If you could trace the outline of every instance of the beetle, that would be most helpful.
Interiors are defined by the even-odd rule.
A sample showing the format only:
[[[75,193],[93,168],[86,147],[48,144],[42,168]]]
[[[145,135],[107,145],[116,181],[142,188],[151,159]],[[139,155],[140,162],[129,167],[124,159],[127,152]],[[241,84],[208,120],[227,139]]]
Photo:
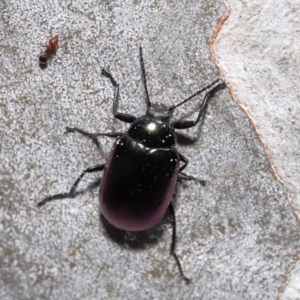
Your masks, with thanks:
[[[168,210],[172,216],[172,223],[173,229],[172,234],[171,253],[175,259],[183,278],[188,282],[189,280],[184,274],[179,260],[175,252],[176,236],[176,223],[174,207],[171,201],[179,173],[185,178],[195,178],[182,172],[188,166],[188,159],[176,149],[176,134],[175,129],[186,129],[195,126],[199,121],[204,112],[210,96],[218,89],[226,85],[219,78],[181,102],[168,108],[163,104],[152,104],[149,97],[142,51],[139,46],[139,54],[141,70],[147,108],[145,115],[138,117],[117,111],[119,99],[119,86],[111,74],[102,68],[102,75],[109,79],[114,89],[113,114],[115,118],[130,124],[128,132],[90,133],[76,127],[72,128],[66,127],[67,132],[77,132],[92,139],[98,145],[97,137],[104,136],[117,138],[105,163],[100,164],[87,168],[76,180],[68,193],[57,194],[46,198],[37,204],[41,206],[53,200],[75,197],[77,186],[86,173],[104,171],[100,184],[99,195],[100,209],[103,216],[110,224],[119,229],[132,232],[144,231],[154,226],[161,220]],[[170,122],[173,110],[207,90],[199,110],[196,120],[182,120]]]

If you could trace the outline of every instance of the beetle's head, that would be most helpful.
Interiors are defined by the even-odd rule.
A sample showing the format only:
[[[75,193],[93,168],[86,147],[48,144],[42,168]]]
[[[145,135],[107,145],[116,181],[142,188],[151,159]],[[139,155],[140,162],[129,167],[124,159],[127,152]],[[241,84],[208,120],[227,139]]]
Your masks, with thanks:
[[[147,110],[147,116],[148,116],[157,120],[163,121],[164,122],[169,123],[170,118],[172,115],[172,113],[167,106],[161,103],[153,103]]]

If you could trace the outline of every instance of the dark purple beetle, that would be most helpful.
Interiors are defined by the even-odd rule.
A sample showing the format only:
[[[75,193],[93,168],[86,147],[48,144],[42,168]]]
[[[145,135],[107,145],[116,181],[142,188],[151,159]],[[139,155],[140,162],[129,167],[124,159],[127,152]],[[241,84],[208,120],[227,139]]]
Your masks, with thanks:
[[[175,147],[175,134],[170,125],[157,119],[148,116],[144,116],[135,120],[130,127],[127,133],[118,138],[108,158],[100,186],[100,205],[102,213],[108,222],[121,229],[129,231],[141,231],[151,228],[161,220],[170,204],[174,190],[179,170],[180,155]]]
[[[99,146],[97,136],[107,136],[117,138],[105,164],[100,164],[86,169],[77,179],[69,192],[48,197],[37,204],[41,206],[50,201],[65,198],[74,198],[76,194],[76,189],[80,181],[86,173],[104,171],[100,186],[100,206],[102,214],[110,224],[120,229],[133,232],[146,230],[157,224],[165,214],[168,208],[173,217],[173,229],[171,253],[175,258],[181,274],[185,280],[190,281],[183,273],[179,260],[175,252],[176,232],[175,212],[171,201],[179,173],[186,178],[194,178],[181,172],[188,165],[188,159],[178,152],[176,148],[176,134],[175,129],[185,129],[195,126],[199,121],[204,111],[208,100],[212,93],[225,84],[218,79],[178,104],[168,108],[162,104],[151,104],[148,93],[142,51],[140,46],[140,61],[142,73],[142,78],[145,91],[147,108],[146,115],[138,118],[131,115],[117,112],[119,96],[119,86],[110,73],[103,69],[101,74],[110,79],[114,89],[113,113],[115,118],[131,124],[128,131],[124,133],[100,133],[92,134],[78,128],[67,128],[67,132],[78,132],[90,138]],[[175,108],[190,100],[207,89],[211,89],[205,95],[196,120],[192,121],[180,121],[170,122],[171,115]]]

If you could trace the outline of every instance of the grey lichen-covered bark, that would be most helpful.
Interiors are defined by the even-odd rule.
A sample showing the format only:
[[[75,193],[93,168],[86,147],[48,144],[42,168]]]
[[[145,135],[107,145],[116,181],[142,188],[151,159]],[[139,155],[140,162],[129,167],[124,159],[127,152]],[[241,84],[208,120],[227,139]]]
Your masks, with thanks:
[[[300,221],[300,174],[299,170],[300,164],[299,146],[300,123],[299,119],[300,107],[299,101],[300,87],[299,75],[300,71],[299,46],[300,33],[298,29],[299,19],[299,1],[277,1],[275,5],[274,1],[258,1],[244,2],[231,0],[227,2],[232,7],[230,17],[221,30],[215,45],[217,60],[228,83],[232,88],[235,97],[247,111],[255,123],[258,132],[268,151],[275,171],[287,192],[288,200],[293,204],[296,215]],[[295,260],[287,266],[287,276],[284,284],[281,289],[282,299],[300,299],[299,270],[300,266],[296,254],[300,252],[299,247],[295,253]]]

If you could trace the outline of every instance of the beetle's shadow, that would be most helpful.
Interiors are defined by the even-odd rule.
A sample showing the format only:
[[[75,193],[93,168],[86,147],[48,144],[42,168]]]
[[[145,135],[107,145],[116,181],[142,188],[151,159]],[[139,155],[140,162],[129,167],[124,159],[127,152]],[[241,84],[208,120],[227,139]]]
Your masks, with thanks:
[[[198,138],[199,137],[192,137],[189,135],[185,134],[181,132],[176,131],[176,135],[178,144],[186,146],[191,145],[192,145],[197,142]]]
[[[199,123],[194,127],[198,129],[193,131],[193,135],[190,134],[192,133],[186,134],[178,130],[175,130],[177,139],[177,143],[180,145],[187,146],[195,144],[199,139],[201,134],[202,129],[205,117],[205,114],[204,117],[201,118],[199,122]],[[194,114],[194,111],[190,111],[183,116],[185,117],[181,117],[180,120],[192,119],[192,115]]]
[[[170,214],[167,212],[161,221],[157,225],[150,229],[144,231],[138,232],[131,232],[119,229],[110,224],[104,217],[100,211],[99,212],[100,216],[100,220],[109,238],[119,245],[125,248],[129,248],[137,250],[142,250],[148,248],[148,246],[156,244],[162,237],[166,229],[165,225],[170,223]]]
[[[171,224],[171,216],[168,210],[165,215],[159,223],[150,229],[144,231],[138,232],[131,232],[119,229],[110,224],[103,216],[99,206],[99,227],[102,224],[108,237],[116,243],[125,248],[138,249],[146,249],[148,246],[156,244],[162,237],[168,225]],[[90,192],[94,190],[100,186],[101,178],[97,178],[92,181],[87,187],[77,192],[76,196]]]

